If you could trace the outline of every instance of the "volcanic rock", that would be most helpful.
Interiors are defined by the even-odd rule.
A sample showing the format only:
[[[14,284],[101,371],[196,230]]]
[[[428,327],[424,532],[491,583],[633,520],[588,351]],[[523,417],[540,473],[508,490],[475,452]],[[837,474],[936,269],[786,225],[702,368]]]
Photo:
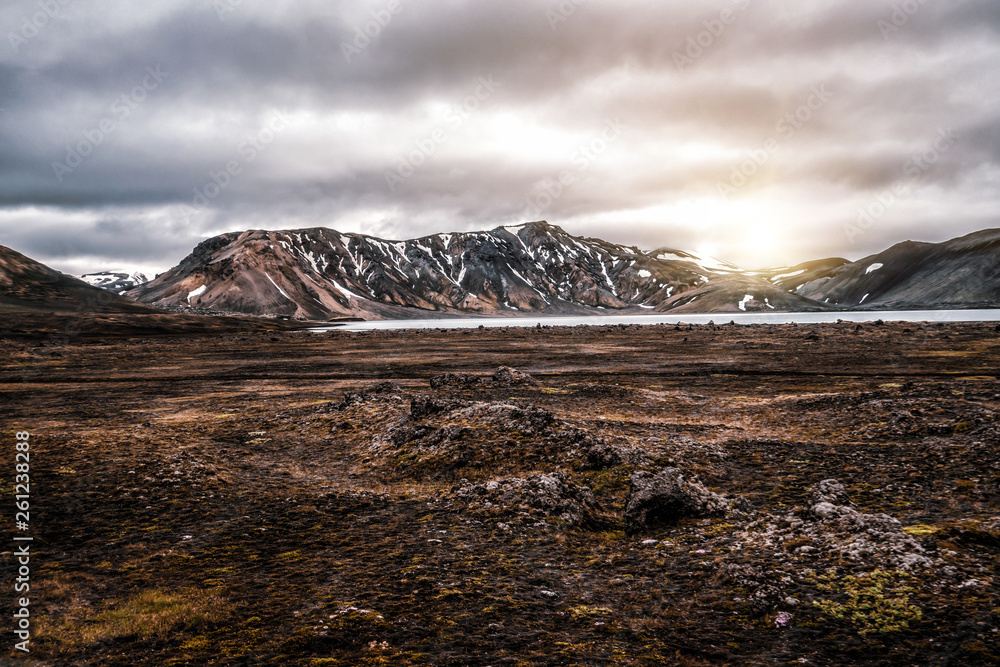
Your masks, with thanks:
[[[655,475],[645,472],[638,472],[631,477],[631,490],[625,506],[625,529],[627,534],[635,534],[646,530],[675,524],[681,519],[687,517],[698,517],[724,514],[730,507],[730,502],[723,497],[709,490],[696,480],[687,480],[681,470],[668,467]]]
[[[586,487],[573,484],[565,472],[560,471],[555,473],[534,475],[527,478],[511,478],[475,484],[463,479],[453,491],[454,497],[469,504],[507,514],[526,511],[530,514],[543,517],[557,517],[562,522],[569,525],[580,525],[591,521],[599,508],[591,490]]]

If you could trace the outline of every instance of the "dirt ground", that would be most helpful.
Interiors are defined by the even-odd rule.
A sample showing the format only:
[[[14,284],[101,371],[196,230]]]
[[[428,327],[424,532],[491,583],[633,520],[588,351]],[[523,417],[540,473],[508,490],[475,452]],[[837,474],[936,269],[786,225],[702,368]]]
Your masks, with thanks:
[[[31,433],[31,654],[14,652],[11,615],[5,664],[48,665],[912,665],[1000,665],[1000,334],[994,324],[842,324],[798,326],[591,327],[354,333],[278,331],[128,338],[87,327],[85,336],[0,338],[0,421],[9,474],[2,474],[5,497],[14,495],[14,432]],[[624,516],[634,473],[675,468],[731,502],[731,512],[686,516],[626,531]],[[556,504],[502,491],[519,485],[525,479],[559,496]],[[823,505],[811,489],[828,478],[840,481],[848,496]],[[8,584],[16,575],[10,541],[0,573]],[[518,369],[531,377],[498,373],[499,367]],[[15,535],[13,502],[5,519]]]

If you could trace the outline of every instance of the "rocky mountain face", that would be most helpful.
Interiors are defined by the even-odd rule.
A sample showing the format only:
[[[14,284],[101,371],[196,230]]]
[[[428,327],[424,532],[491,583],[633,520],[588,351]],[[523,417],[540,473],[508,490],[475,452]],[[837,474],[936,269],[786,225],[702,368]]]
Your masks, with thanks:
[[[156,313],[161,311],[154,308],[131,300],[90,285],[85,282],[54,270],[9,248],[0,246],[0,312],[67,312],[90,313],[99,312]]]
[[[344,317],[424,317],[428,315],[545,313],[550,314],[592,314],[603,311],[652,310],[675,295],[707,284],[713,276],[739,272],[738,267],[665,248],[650,253],[597,240],[574,237],[554,225],[538,222],[480,232],[441,234],[408,241],[390,241],[323,228],[281,232],[257,231],[223,235],[203,242],[179,266],[128,293],[133,298],[170,309],[202,309],[220,312],[265,314],[312,319]]]
[[[109,272],[104,272],[94,273],[83,275],[78,278],[91,285],[117,294],[121,294],[140,285],[147,283],[149,280],[143,273],[137,273]]]
[[[802,283],[792,289],[797,295],[845,309],[911,309],[964,308],[975,307],[992,308],[1000,305],[1000,228],[978,232],[940,244],[908,242],[899,244],[882,253],[816,273],[801,276],[789,280]]]
[[[458,315],[577,314],[664,312],[692,313],[791,312],[834,310],[989,307],[1000,303],[1000,230],[988,230],[943,244],[904,243],[855,263],[837,258],[807,262],[794,267],[749,272],[727,263],[668,248],[647,252],[590,238],[576,237],[544,221],[478,232],[441,234],[405,241],[392,241],[320,228],[292,231],[251,231],[221,235],[203,242],[178,267],[126,293],[132,298],[170,310],[280,316],[312,320],[358,317],[368,319],[437,317]]]

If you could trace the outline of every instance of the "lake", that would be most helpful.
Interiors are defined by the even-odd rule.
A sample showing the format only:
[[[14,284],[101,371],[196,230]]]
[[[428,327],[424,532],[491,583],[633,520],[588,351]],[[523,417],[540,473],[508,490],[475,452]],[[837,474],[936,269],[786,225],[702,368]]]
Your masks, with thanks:
[[[1000,322],[1000,309],[983,310],[953,310],[809,313],[755,313],[677,314],[546,317],[540,316],[529,317],[432,319],[359,322],[339,326],[310,329],[315,332],[342,331],[373,331],[419,329],[450,329],[516,327],[533,327],[537,325],[559,327],[618,325],[706,324],[713,322],[720,324],[735,322],[742,325],[757,324],[802,324],[833,323],[839,320],[862,323],[877,320],[915,322]]]

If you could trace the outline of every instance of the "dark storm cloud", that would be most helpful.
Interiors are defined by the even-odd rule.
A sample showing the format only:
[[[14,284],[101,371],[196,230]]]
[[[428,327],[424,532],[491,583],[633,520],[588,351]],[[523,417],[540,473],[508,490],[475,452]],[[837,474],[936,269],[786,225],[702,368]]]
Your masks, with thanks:
[[[29,253],[66,260],[82,255],[92,257],[121,256],[143,261],[155,261],[163,251],[165,243],[171,251],[186,251],[187,233],[178,234],[176,229],[165,228],[162,221],[145,221],[141,219],[115,216],[107,218],[101,217],[95,222],[82,228],[76,224],[60,222],[38,224],[32,229],[15,230],[5,235],[4,245],[12,244]],[[142,237],[141,244],[137,239],[138,235]],[[136,233],[137,227],[141,234]]]
[[[228,229],[327,225],[399,238],[520,221],[534,211],[574,232],[652,247],[709,240],[738,261],[755,261],[743,245],[726,243],[751,220],[786,240],[786,249],[761,262],[879,251],[878,243],[938,232],[946,219],[955,235],[997,223],[981,213],[995,202],[1000,155],[1000,5],[992,1],[829,3],[814,6],[771,0],[713,0],[709,2],[407,2],[387,21],[387,2],[233,2],[177,1],[148,6],[75,0],[28,39],[22,26],[38,6],[23,0],[0,9],[0,135],[0,240],[60,266],[84,257],[167,268],[205,235]],[[943,128],[959,138],[914,180],[919,196],[937,198],[916,209],[904,198],[864,236],[849,243],[844,230],[875,194],[899,181],[913,156],[928,149]],[[727,224],[718,187],[738,180],[741,167],[754,172],[726,201],[739,203]],[[573,178],[545,207],[532,207],[564,172]],[[608,121],[622,124],[621,135],[603,147],[600,134]],[[289,120],[275,136],[265,134],[275,112]],[[496,89],[476,98],[482,80],[497,81]],[[813,219],[814,233],[798,234],[802,219]],[[817,105],[816,90],[829,91]]]

